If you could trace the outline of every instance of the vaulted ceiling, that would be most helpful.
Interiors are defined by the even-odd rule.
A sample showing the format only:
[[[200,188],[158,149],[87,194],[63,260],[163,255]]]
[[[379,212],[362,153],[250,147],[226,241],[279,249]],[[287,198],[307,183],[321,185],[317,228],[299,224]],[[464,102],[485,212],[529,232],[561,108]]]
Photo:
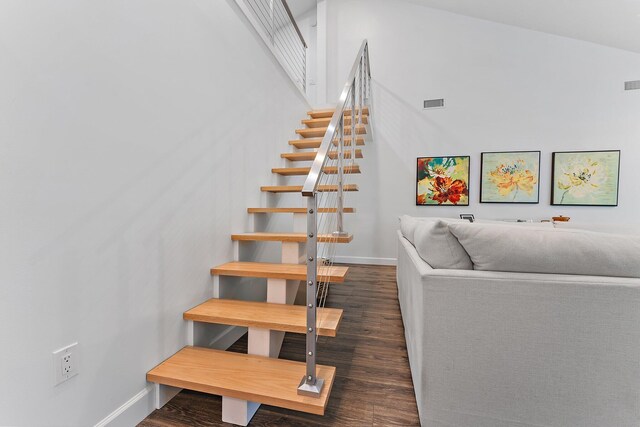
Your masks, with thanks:
[[[415,3],[460,14],[548,33],[587,41],[608,46],[640,53],[640,0],[409,0]]]

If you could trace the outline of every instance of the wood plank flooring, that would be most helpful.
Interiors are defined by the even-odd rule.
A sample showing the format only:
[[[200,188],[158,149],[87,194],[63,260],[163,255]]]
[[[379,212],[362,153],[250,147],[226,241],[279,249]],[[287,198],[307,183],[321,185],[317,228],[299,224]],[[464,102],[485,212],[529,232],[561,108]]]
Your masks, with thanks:
[[[344,308],[344,317],[337,337],[320,337],[318,347],[318,363],[337,367],[336,377],[325,416],[306,414],[262,404],[249,426],[264,427],[273,426],[419,426],[419,422],[405,344],[403,327],[397,297],[395,278],[395,267],[351,265],[345,284],[330,287],[326,307]],[[184,390],[161,409],[153,412],[139,426],[143,427],[232,426],[221,421],[221,397]],[[286,333],[280,357],[291,360],[304,361],[304,335]],[[246,352],[246,335],[228,350]]]

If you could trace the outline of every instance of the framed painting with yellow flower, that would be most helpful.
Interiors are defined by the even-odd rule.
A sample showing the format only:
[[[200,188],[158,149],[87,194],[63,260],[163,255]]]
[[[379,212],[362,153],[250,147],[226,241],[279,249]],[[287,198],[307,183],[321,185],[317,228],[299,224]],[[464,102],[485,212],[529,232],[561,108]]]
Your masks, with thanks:
[[[481,170],[480,203],[517,203],[532,204],[539,203],[540,167],[540,151],[512,151],[510,152],[482,152],[481,157]]]
[[[605,150],[598,151],[553,152],[551,205],[592,206],[618,206],[620,155],[620,150]]]
[[[421,157],[417,158],[417,174],[416,197],[416,205],[422,206],[431,205],[448,205],[469,206],[469,188],[468,190],[470,158],[469,156],[450,156],[448,157]]]

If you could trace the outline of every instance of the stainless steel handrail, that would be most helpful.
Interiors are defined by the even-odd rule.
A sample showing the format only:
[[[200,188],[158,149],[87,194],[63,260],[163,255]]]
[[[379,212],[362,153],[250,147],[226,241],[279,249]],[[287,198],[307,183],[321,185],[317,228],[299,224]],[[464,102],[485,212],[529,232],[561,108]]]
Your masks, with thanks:
[[[331,120],[306,179],[302,191],[302,195],[308,197],[312,195],[316,192],[322,170],[327,160],[327,154],[346,108],[350,100],[349,95],[356,79],[356,75],[361,63],[361,58],[365,58],[364,61],[367,74],[366,78],[367,82],[371,77],[370,70],[370,65],[368,55],[368,41],[365,39],[362,44],[348,77]],[[352,148],[355,144],[355,139],[356,135],[352,135]],[[355,111],[352,111],[352,125],[355,120]]]
[[[326,258],[331,265],[333,257],[324,258],[318,246],[318,241],[327,242],[326,236],[330,236],[329,245],[334,248],[339,239],[348,235],[343,228],[344,192],[345,188],[344,177],[346,171],[344,163],[345,155],[345,114],[347,105],[351,105],[350,122],[350,161],[355,160],[358,128],[363,122],[363,110],[369,99],[370,87],[370,67],[368,53],[368,42],[364,39],[336,107],[302,189],[302,195],[307,198],[307,239],[306,243],[307,257],[306,300],[307,311],[306,316],[306,372],[298,387],[298,394],[320,397],[325,379],[316,377],[317,311],[318,305],[322,306],[326,300],[328,282],[327,273],[320,274],[317,267],[324,264]],[[318,209],[322,208],[329,212],[334,208],[326,209],[322,198],[317,194],[320,181],[330,176],[324,173],[329,155],[329,148],[335,146],[333,159],[337,159],[337,167],[333,176],[337,178],[335,216],[337,228],[327,227],[331,234],[325,234],[322,240],[318,239],[318,233],[324,233]],[[318,282],[324,285],[320,304],[318,300]],[[335,187],[322,185],[325,189]]]
[[[288,16],[294,27],[305,49],[308,47],[293,15],[286,0],[282,0],[282,3]]]

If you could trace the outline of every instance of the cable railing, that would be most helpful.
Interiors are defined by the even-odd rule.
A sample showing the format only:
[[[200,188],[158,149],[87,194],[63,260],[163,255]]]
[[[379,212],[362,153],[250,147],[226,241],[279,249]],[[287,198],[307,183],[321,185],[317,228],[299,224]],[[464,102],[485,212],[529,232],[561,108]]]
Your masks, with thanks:
[[[307,59],[306,55],[307,45],[293,16],[286,0],[236,0],[236,2],[273,52],[280,63],[287,72],[291,78],[302,91],[306,93],[306,67]]]
[[[307,270],[306,293],[307,317],[306,356],[306,373],[298,388],[298,394],[319,397],[325,380],[316,376],[316,362],[317,326],[323,323],[322,312],[317,309],[325,306],[337,243],[349,236],[344,228],[343,217],[345,202],[345,193],[352,188],[347,182],[350,176],[355,170],[356,147],[359,133],[363,133],[363,116],[368,108],[370,89],[370,67],[368,51],[368,41],[364,40],[352,67],[336,107],[306,179],[301,194],[307,198]]]

